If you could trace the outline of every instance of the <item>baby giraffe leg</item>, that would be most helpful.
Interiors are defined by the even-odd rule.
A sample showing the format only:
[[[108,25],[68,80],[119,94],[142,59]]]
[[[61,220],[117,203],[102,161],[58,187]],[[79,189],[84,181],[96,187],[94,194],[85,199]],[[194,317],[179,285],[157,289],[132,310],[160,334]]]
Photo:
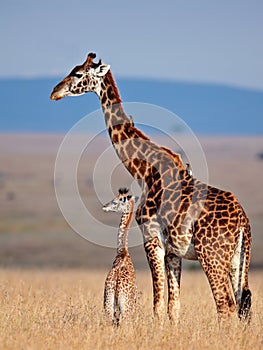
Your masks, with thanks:
[[[105,282],[104,295],[104,311],[106,318],[109,322],[114,322],[116,309],[115,291],[116,289],[116,274],[114,270],[111,270],[108,275]]]

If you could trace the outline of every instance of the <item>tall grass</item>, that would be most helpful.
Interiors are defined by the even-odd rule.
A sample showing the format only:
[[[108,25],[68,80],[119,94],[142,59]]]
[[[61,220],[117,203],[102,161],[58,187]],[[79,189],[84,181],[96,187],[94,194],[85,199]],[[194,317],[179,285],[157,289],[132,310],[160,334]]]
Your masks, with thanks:
[[[234,318],[226,326],[218,327],[215,307],[207,281],[201,272],[184,272],[182,280],[181,305],[181,315],[178,327],[165,320],[161,324],[152,318],[152,309],[151,280],[148,272],[137,272],[138,287],[141,292],[135,317],[131,322],[124,324],[117,328],[107,324],[104,319],[102,306],[104,282],[106,271],[62,270],[39,270],[25,271],[2,269],[0,273],[0,349],[152,349],[261,349],[263,345],[262,334],[263,288],[262,273],[251,273],[250,280],[253,296],[253,316],[251,324],[245,327]]]

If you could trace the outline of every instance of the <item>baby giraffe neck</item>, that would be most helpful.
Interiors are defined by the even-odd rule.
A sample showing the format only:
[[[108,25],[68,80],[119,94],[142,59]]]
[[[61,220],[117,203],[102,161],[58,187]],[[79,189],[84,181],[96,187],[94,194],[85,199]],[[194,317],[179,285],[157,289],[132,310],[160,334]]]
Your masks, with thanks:
[[[130,213],[123,213],[121,219],[121,221],[119,227],[118,234],[117,251],[118,253],[123,252],[129,253],[128,252],[128,236],[129,228],[132,216],[132,212],[128,212]]]

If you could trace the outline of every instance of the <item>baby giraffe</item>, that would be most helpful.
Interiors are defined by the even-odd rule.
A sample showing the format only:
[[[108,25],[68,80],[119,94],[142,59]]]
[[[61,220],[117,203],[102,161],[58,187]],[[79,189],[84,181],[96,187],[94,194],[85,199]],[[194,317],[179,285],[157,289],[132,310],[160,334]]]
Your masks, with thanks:
[[[128,234],[130,223],[132,219],[135,204],[139,198],[128,194],[129,190],[125,188],[121,188],[117,197],[110,202],[103,206],[103,210],[108,212],[109,211],[120,213],[122,214],[118,231],[117,250],[117,254],[113,263],[112,268],[108,274],[105,282],[104,297],[104,308],[105,314],[108,320],[117,325],[119,325],[120,319],[128,318],[134,312],[135,306],[137,289],[135,279],[136,278],[133,264],[128,252]]]

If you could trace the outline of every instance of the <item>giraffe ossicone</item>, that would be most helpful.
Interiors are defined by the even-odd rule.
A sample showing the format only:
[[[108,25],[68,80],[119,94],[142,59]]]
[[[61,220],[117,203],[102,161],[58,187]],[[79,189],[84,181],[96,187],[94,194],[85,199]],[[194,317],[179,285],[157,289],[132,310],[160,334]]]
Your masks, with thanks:
[[[240,319],[250,319],[251,293],[248,282],[248,272],[251,250],[251,231],[249,221],[242,207],[235,196],[231,193],[208,185],[194,178],[189,169],[187,170],[178,155],[167,148],[159,146],[151,141],[148,137],[135,127],[133,121],[124,111],[120,95],[109,66],[100,62],[94,62],[95,54],[90,53],[83,64],[74,68],[69,75],[65,78],[52,90],[51,99],[58,100],[66,96],[75,96],[94,91],[99,97],[110,139],[117,154],[128,171],[138,182],[143,192],[136,213],[136,220],[142,232],[146,254],[152,275],[154,312],[157,317],[162,317],[164,310],[164,283],[167,276],[168,288],[168,313],[171,320],[178,320],[180,305],[180,291],[181,263],[182,259],[195,259],[199,261],[208,279],[214,298],[219,318],[224,319],[233,313],[236,308]]]

